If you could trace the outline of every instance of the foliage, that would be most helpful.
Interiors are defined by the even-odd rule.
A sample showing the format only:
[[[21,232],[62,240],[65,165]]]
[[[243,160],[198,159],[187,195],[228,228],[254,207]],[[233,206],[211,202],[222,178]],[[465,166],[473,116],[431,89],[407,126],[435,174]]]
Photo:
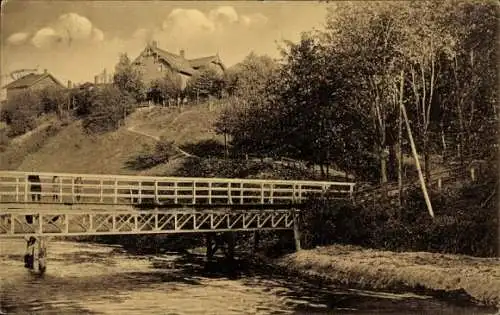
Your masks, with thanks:
[[[57,113],[60,119],[63,115],[63,112],[66,111],[68,103],[68,94],[64,89],[48,87],[40,90],[27,90],[15,95],[6,101],[2,108],[1,117],[9,126],[8,136],[12,137],[20,135],[37,127],[37,119],[44,114]]]
[[[4,129],[0,129],[0,153],[5,151],[8,147],[10,142],[10,139],[8,135],[8,128],[2,128]]]
[[[150,83],[149,97],[156,103],[162,103],[166,101],[173,100],[177,100],[181,93],[181,78],[177,75],[170,72],[167,72],[164,77],[154,80]]]
[[[224,86],[224,81],[222,75],[214,69],[209,67],[195,73],[190,79],[187,84],[186,89],[186,93],[189,98],[193,100],[198,100],[206,98],[210,96],[216,97],[218,98],[222,97],[223,90]]]
[[[60,118],[63,116],[63,112],[68,109],[69,101],[68,92],[60,88],[47,88],[42,90],[37,93],[44,111],[46,113],[52,112],[57,113]]]
[[[238,97],[243,101],[250,100],[254,100],[260,96],[266,87],[267,82],[272,78],[274,73],[278,70],[278,65],[273,59],[266,55],[259,56],[252,51],[243,61],[228,69],[225,73],[226,90],[229,95]]]
[[[117,129],[121,123],[132,110],[135,104],[135,101],[128,93],[124,92],[113,86],[107,86],[102,88],[96,89],[90,92],[89,98],[86,98],[87,106],[85,110],[86,115],[84,116],[82,125],[87,132],[96,133],[101,133],[111,131]]]
[[[307,247],[339,243],[357,245],[367,247],[398,251],[425,251],[489,257],[496,255],[498,236],[498,213],[495,200],[486,205],[480,205],[496,189],[494,181],[481,184],[472,184],[458,190],[449,190],[440,194],[433,192],[431,196],[436,215],[434,221],[426,213],[426,206],[421,195],[420,188],[416,186],[409,192],[404,209],[395,211],[394,206],[382,203],[360,206],[354,206],[349,203],[342,203],[337,200],[325,201],[312,200],[307,207],[308,211],[303,212],[303,231]]]
[[[477,1],[473,3],[444,1],[440,2],[372,2],[361,5],[348,3],[331,7],[326,20],[326,29],[320,32],[304,34],[298,43],[286,43],[281,61],[275,70],[269,70],[261,60],[253,54],[227,74],[228,90],[241,101],[223,114],[217,125],[218,132],[226,135],[233,149],[241,154],[256,154],[260,156],[286,156],[321,165],[334,165],[357,175],[357,179],[384,182],[396,177],[397,163],[396,153],[399,140],[404,154],[411,154],[405,124],[399,138],[400,104],[405,106],[413,136],[419,152],[424,158],[423,167],[429,180],[431,172],[430,156],[436,154],[448,156],[450,151],[460,159],[484,157],[494,150],[495,133],[498,111],[496,106],[496,77],[495,34],[496,8],[492,3]],[[377,167],[376,178],[365,176]]]
[[[181,149],[194,155],[202,158],[213,157],[217,157],[221,158],[224,157],[224,146],[219,142],[210,138],[209,140],[203,140],[196,143],[187,143],[181,146]]]
[[[9,136],[15,136],[20,135],[35,128],[37,124],[37,119],[43,112],[43,106],[36,92],[27,91],[16,95],[8,100],[2,108],[2,116],[4,120],[9,126]]]
[[[175,149],[173,145],[173,141],[163,141],[155,144],[153,148],[147,146],[136,156],[132,159],[126,162],[127,168],[134,170],[141,170],[148,169],[155,166],[168,162],[171,157],[176,153]]]
[[[130,60],[127,54],[122,54],[115,68],[115,72],[113,77],[113,81],[114,85],[120,89],[123,93],[129,93],[138,103],[144,99],[145,87],[143,82],[141,73],[132,65]]]

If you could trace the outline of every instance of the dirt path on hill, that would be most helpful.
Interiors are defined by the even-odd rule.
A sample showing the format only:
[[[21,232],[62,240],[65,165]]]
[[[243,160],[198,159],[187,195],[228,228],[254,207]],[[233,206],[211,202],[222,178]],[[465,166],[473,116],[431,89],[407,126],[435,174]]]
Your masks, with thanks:
[[[160,137],[149,134],[135,129],[137,127],[136,125],[132,125],[127,128],[127,131],[153,139],[156,141],[160,141]],[[174,149],[181,153],[182,154],[186,157],[198,157],[194,155],[187,152],[183,150],[178,146],[174,143],[173,145]],[[173,125],[179,118],[185,114],[193,112],[193,110],[189,110],[181,113],[167,126],[167,128]]]

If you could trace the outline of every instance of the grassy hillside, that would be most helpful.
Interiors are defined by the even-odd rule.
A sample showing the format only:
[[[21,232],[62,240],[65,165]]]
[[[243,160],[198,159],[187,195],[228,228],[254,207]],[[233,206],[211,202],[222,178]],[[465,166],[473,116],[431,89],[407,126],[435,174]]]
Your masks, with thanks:
[[[126,162],[132,159],[140,152],[151,149],[159,138],[172,141],[178,146],[209,139],[220,139],[213,130],[213,124],[217,118],[220,109],[209,110],[207,105],[200,105],[180,108],[167,108],[153,107],[141,108],[127,118],[125,125],[116,131],[100,135],[88,135],[83,131],[80,121],[76,121],[67,126],[59,126],[56,133],[52,128],[47,132],[47,126],[28,135],[21,136],[23,141],[13,142],[5,152],[0,153],[0,168],[4,169],[30,171],[99,173],[122,174],[169,174],[184,161],[182,156],[165,164],[146,170],[139,171],[128,168]]]
[[[145,108],[141,108],[127,118],[126,126],[140,132],[174,141],[178,145],[210,139],[218,139],[222,141],[222,137],[216,135],[213,129],[213,125],[217,118],[220,112],[220,107],[212,110],[208,109],[207,105],[202,104],[198,106],[190,106],[179,108],[163,108],[159,107]]]

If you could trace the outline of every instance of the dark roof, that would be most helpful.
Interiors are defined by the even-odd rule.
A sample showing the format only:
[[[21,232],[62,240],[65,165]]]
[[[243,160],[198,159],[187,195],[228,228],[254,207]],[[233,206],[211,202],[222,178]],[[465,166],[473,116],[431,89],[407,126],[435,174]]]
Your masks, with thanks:
[[[16,80],[10,83],[3,87],[3,88],[7,89],[24,88],[32,86],[36,83],[47,77],[51,78],[53,81],[63,87],[64,87],[59,81],[50,74],[48,73],[39,74],[31,73]]]
[[[215,56],[211,56],[193,59],[189,60],[189,62],[194,69],[196,69],[202,66],[212,63],[220,65],[223,68],[221,69],[225,69],[220,59],[217,55],[213,55]]]
[[[179,72],[182,72],[191,75],[195,72],[188,60],[178,55],[176,55],[166,51],[159,48],[153,48],[155,47],[151,48],[158,54],[160,58],[164,59],[173,68]]]
[[[174,54],[159,48],[148,45],[143,52],[144,52],[149,48],[174,69],[175,71],[191,75],[195,73],[197,68],[212,62],[219,63],[224,70],[224,67],[218,56],[212,56],[200,58],[189,60],[179,55]],[[134,62],[135,64],[140,56],[139,56]]]

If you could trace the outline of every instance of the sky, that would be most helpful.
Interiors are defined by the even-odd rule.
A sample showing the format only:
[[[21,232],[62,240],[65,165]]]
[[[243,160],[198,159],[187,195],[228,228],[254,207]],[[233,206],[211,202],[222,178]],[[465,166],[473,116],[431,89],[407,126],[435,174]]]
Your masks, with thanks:
[[[9,72],[19,69],[46,69],[65,84],[69,80],[76,83],[90,81],[105,68],[112,72],[120,54],[126,52],[132,59],[138,55],[148,41],[156,40],[159,47],[176,54],[183,48],[187,59],[218,54],[227,67],[240,61],[252,51],[274,57],[279,57],[278,43],[284,40],[298,41],[302,32],[323,27],[328,4],[311,1],[302,2],[296,1],[271,2],[255,1],[206,2],[200,1],[100,1],[8,0],[2,2],[1,30],[0,34],[2,86],[11,81]]]

